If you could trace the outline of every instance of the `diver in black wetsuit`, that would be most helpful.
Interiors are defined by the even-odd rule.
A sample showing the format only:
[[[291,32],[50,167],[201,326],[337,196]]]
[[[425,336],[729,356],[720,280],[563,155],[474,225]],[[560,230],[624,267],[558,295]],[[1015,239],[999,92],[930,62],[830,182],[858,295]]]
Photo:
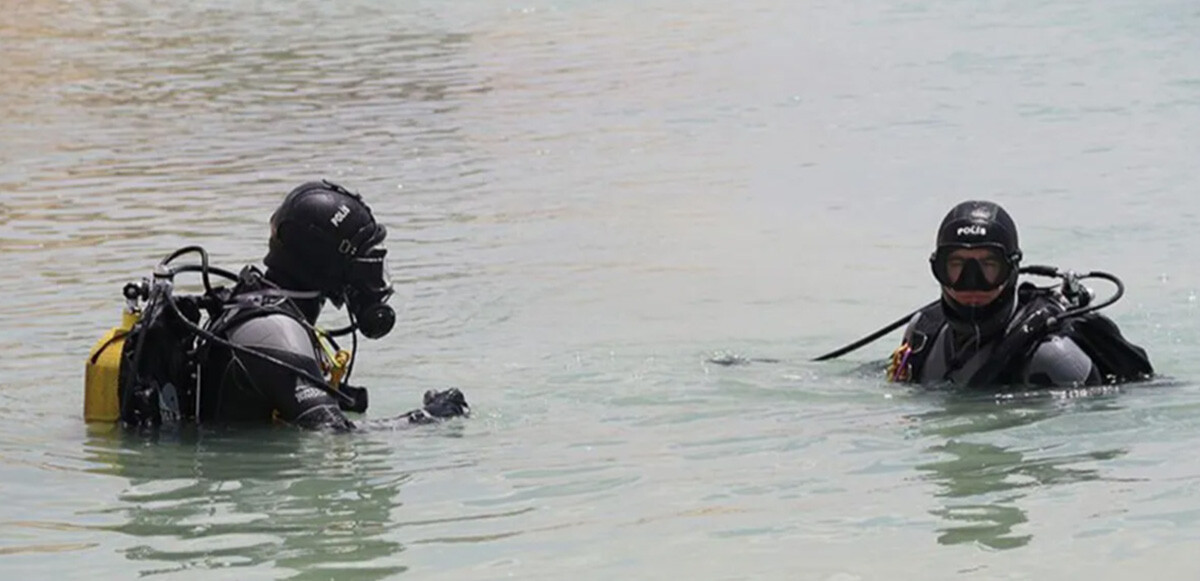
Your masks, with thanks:
[[[158,426],[167,423],[193,422],[201,424],[262,423],[278,421],[304,428],[346,431],[356,427],[343,411],[366,411],[366,390],[346,383],[353,368],[353,353],[339,350],[333,336],[359,332],[373,340],[387,335],[395,324],[395,313],[387,303],[393,292],[386,261],[386,229],[378,223],[360,196],[328,181],[304,183],[290,192],[271,218],[271,232],[265,272],[251,265],[236,274],[209,266],[207,252],[196,246],[180,249],[160,263],[152,278],[127,285],[124,294],[139,321],[122,335],[121,366],[118,386],[119,418],[126,426]],[[423,407],[401,416],[410,423],[425,423],[470,413],[463,394],[456,389],[426,392]],[[338,307],[346,305],[351,325],[339,331],[323,332],[314,326],[326,300]],[[205,288],[204,295],[176,295],[173,291],[174,276],[183,272],[201,272]],[[201,265],[171,265],[177,257],[194,252],[202,257]],[[235,282],[232,288],[214,287],[208,279],[213,273]],[[103,382],[95,382],[95,391],[103,391]]]
[[[348,308],[353,325],[371,340],[387,335],[395,324],[395,312],[386,304],[393,292],[386,261],[386,228],[377,222],[360,195],[325,181],[306,183],[292,190],[271,217],[271,235],[263,273],[250,266],[242,270],[221,314],[210,322],[208,331],[232,343],[267,354],[310,372],[303,375],[263,359],[212,343],[201,367],[197,416],[200,422],[266,421],[273,418],[305,428],[354,429],[342,410],[362,411],[366,408],[365,389],[342,385],[338,390],[351,398],[334,399],[337,394],[314,380],[335,364],[313,326],[325,301]],[[469,409],[461,393],[454,389],[426,394],[425,407],[408,414],[411,421],[462,415]]]
[[[1154,373],[1142,349],[1125,341],[1114,323],[1085,306],[1091,291],[1076,292],[1074,298],[1057,291],[1018,283],[1022,255],[1014,222],[1002,207],[987,201],[968,201],[955,206],[945,217],[938,230],[936,250],[930,258],[933,274],[942,286],[941,300],[915,313],[908,324],[901,347],[894,352],[888,374],[891,381],[926,383],[949,383],[971,387],[1004,385],[1047,386],[1076,386],[1141,379]],[[1068,277],[1064,287],[1070,290],[1077,281]],[[1045,276],[1063,276],[1054,269]],[[1071,302],[1083,298],[1085,307]]]

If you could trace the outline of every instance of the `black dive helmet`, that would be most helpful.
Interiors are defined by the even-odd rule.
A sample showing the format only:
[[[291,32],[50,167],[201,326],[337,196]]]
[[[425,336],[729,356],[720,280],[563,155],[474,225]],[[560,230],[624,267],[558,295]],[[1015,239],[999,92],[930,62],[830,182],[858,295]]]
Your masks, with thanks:
[[[987,201],[965,201],[951,209],[939,226],[935,251],[929,258],[934,277],[944,286],[958,291],[990,291],[1007,286],[1001,297],[986,307],[964,307],[947,298],[944,302],[957,315],[972,319],[988,316],[1003,309],[1015,297],[1016,285],[1022,253],[1020,249],[1016,225],[1006,211],[997,204]],[[977,249],[990,251],[987,256],[962,260],[951,259],[951,253],[960,249]]]
[[[387,249],[382,246],[387,229],[376,222],[369,208],[359,195],[326,180],[302,184],[290,192],[270,218],[271,230],[269,250],[263,262],[270,270],[277,271],[306,290],[318,291],[338,307],[346,303],[353,324],[368,338],[376,339],[385,336],[395,325],[395,311],[385,303],[394,292],[386,262]]]

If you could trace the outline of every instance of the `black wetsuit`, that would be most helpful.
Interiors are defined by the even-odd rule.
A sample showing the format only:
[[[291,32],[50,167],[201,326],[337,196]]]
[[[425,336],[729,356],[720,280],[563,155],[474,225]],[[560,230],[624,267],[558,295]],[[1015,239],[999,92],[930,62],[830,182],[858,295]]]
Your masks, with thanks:
[[[911,351],[902,357],[907,366],[899,380],[921,383],[948,383],[974,387],[997,386],[1066,387],[1098,384],[1105,380],[1104,374],[1089,352],[1079,345],[1080,336],[1065,332],[1052,332],[1033,322],[1039,315],[1064,313],[1070,306],[1060,294],[1023,284],[1022,290],[1000,297],[997,310],[988,317],[974,321],[957,316],[945,299],[915,313],[905,332],[902,350],[911,346]]]
[[[356,426],[343,414],[332,394],[313,380],[279,365],[210,341],[200,369],[198,418],[201,423],[263,423],[279,421],[310,429],[352,430]],[[232,343],[258,351],[307,371],[313,376],[321,377],[330,363],[296,301],[283,295],[254,268],[246,268],[243,272],[224,311],[208,325],[211,331]]]
[[[963,385],[971,384],[977,381],[976,374],[991,361],[1004,338],[1015,330],[1015,326],[1023,319],[1028,305],[1021,305],[1011,311],[1012,315],[1003,319],[1003,326],[990,332],[977,326],[958,321],[950,320],[940,325],[939,329],[922,341],[928,350],[911,371],[911,380],[922,383],[948,382]],[[1065,387],[1097,384],[1102,380],[1098,368],[1090,357],[1071,337],[1058,334],[1051,334],[1038,339],[1032,349],[1021,354],[1002,369],[990,383],[1044,387],[1056,386]],[[914,344],[914,332],[925,313],[918,313],[910,323],[904,339],[907,344]]]

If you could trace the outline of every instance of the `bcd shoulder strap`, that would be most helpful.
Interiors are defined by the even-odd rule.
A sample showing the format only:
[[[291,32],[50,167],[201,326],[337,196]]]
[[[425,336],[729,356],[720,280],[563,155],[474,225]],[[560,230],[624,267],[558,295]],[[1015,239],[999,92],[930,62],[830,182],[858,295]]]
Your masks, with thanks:
[[[219,312],[211,318],[207,330],[215,335],[222,336],[232,328],[254,318],[275,314],[283,314],[300,322],[312,332],[300,310],[291,299],[304,299],[317,297],[319,293],[289,291],[277,288],[266,280],[260,271],[251,266],[247,266],[239,273],[238,282],[220,306]]]
[[[1000,339],[988,360],[966,382],[967,387],[995,386],[1015,383],[1018,379],[1017,375],[1036,347],[1055,330],[1051,323],[1067,309],[1062,301],[1057,299],[1053,291],[1026,293],[1027,299],[1006,328],[1004,336]]]

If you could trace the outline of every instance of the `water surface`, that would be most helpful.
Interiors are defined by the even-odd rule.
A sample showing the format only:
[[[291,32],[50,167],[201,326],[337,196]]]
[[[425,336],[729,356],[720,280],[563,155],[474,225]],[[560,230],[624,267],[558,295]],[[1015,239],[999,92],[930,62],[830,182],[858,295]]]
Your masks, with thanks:
[[[13,579],[493,579],[497,578],[904,579],[1191,578],[1200,525],[1200,470],[1189,460],[1200,441],[1195,268],[1200,110],[1199,10],[1179,0],[925,2],[876,0],[777,2],[378,2],[190,2],[39,0],[7,3],[0,12],[0,261],[0,345],[6,353],[0,392],[0,570]],[[277,429],[127,435],[81,423],[83,358],[96,339],[119,319],[119,289],[177,246],[200,243],[228,269],[262,259],[270,211],[294,184],[325,176],[362,192],[388,230],[402,320],[384,341],[362,343],[356,378],[372,388],[372,419],[413,408],[424,389],[458,385],[472,401],[475,417],[434,427],[374,430],[347,438]],[[1108,311],[1171,379],[1144,388],[1006,398],[897,389],[858,367],[889,353],[894,336],[831,365],[806,362],[929,301],[937,290],[926,263],[939,217],[955,202],[976,197],[996,199],[1017,218],[1028,262],[1117,272],[1128,284],[1127,298]],[[728,354],[778,360],[724,368],[707,360]]]

